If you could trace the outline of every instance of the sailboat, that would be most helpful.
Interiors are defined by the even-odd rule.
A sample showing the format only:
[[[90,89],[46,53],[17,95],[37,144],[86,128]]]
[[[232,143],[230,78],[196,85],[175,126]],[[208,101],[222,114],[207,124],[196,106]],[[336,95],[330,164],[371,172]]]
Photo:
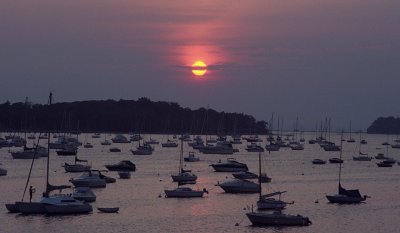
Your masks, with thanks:
[[[361,152],[361,147],[362,143],[361,136],[361,131],[360,133],[360,140],[359,147],[358,156],[353,156],[353,160],[356,161],[371,161],[372,159],[372,157],[369,157],[368,154],[365,154]]]
[[[36,202],[24,202],[22,197],[21,202],[17,202],[14,204],[6,204],[7,209],[24,214],[71,214],[88,213],[92,211],[92,206],[84,202],[75,199],[69,195],[55,194],[57,195],[50,195],[51,192],[57,190],[62,190],[71,187],[67,185],[56,186],[49,184],[49,172],[50,150],[49,146],[50,142],[50,137],[48,137],[48,150],[46,176],[46,188],[40,201]],[[50,93],[49,100],[49,107],[52,102],[52,93]],[[28,178],[28,182],[26,184],[25,191],[28,184],[32,169],[31,168]],[[31,167],[32,168],[33,163],[34,159],[33,159]]]
[[[108,140],[106,138],[106,133],[104,133],[104,141],[100,143],[102,144],[100,145],[104,145],[107,146],[113,144]]]
[[[91,166],[87,164],[88,161],[86,160],[79,159],[78,160],[77,155],[75,155],[75,159],[74,160],[75,162],[76,163],[72,164],[65,163],[63,166],[66,172],[82,172],[87,171],[91,169]],[[77,162],[81,162],[81,163],[77,163]],[[85,164],[81,164],[83,163],[87,163]]]
[[[351,132],[352,134],[351,130],[352,132],[351,126],[351,122],[350,120],[350,125],[349,130],[350,128],[349,135],[350,133],[349,138],[347,141],[347,142],[352,143],[356,142],[355,141],[355,139],[351,137]]]
[[[257,203],[258,210],[279,209],[284,209],[288,203],[284,202],[285,201],[280,200],[281,195],[287,192],[283,191],[275,192],[263,195],[262,192],[262,183],[261,162],[261,151],[259,154],[259,173],[258,177],[259,185],[259,199]],[[279,195],[279,199],[276,199],[272,197]]]
[[[183,135],[181,138],[180,149],[179,166],[178,173],[176,174],[171,175],[172,178],[174,182],[184,182],[195,183],[198,177],[189,170],[184,170],[183,167],[183,160],[184,162],[183,155]]]
[[[274,211],[256,212],[252,211],[246,214],[246,215],[253,225],[268,226],[306,226],[312,223],[311,222],[308,217],[305,217],[301,215],[294,215],[286,214],[282,213],[282,209],[286,206],[286,203],[279,200],[271,199],[268,204],[270,208],[267,209],[274,209]],[[259,211],[260,209],[260,201],[267,200],[262,196],[261,181],[259,180],[260,184],[259,193],[259,200],[257,203]],[[259,153],[259,171],[261,171],[261,153]],[[266,195],[269,197],[280,194],[285,192],[278,192],[272,194]],[[262,202],[266,207],[267,202]],[[275,206],[277,208],[271,208]]]
[[[338,194],[330,195],[326,195],[326,198],[332,203],[346,204],[359,203],[366,200],[367,196],[366,195],[362,196],[361,195],[358,189],[351,190],[347,190],[342,187],[341,184],[341,171],[342,163],[339,163],[339,169],[338,190]],[[340,158],[338,159],[341,159],[342,153],[342,141],[344,140],[341,140],[340,153]]]

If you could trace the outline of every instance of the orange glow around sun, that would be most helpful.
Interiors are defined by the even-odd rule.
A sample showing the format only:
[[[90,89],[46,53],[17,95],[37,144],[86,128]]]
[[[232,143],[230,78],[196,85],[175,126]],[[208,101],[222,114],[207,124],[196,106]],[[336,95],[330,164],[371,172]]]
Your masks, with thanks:
[[[192,73],[197,76],[203,76],[207,71],[207,66],[204,62],[199,60],[194,63],[193,62],[192,69]]]

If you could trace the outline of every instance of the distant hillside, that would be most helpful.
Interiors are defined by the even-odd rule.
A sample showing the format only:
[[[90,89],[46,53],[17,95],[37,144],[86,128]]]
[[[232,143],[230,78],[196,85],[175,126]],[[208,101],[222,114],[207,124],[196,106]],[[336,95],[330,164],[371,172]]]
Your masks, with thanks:
[[[400,134],[400,118],[388,117],[380,117],[374,121],[371,126],[368,127],[367,132],[373,134]]]
[[[38,104],[12,103],[7,102],[0,105],[0,130],[23,131],[27,129],[31,131],[43,131],[47,130],[58,131],[101,132],[126,132],[155,133],[170,133],[179,134],[183,132],[188,132],[194,134],[263,134],[267,133],[267,126],[265,121],[256,121],[254,117],[240,113],[232,113],[218,112],[214,110],[202,108],[195,110],[180,107],[177,103],[163,102],[155,102],[145,98],[141,98],[137,100],[125,100],[83,101],[67,103],[56,103],[51,106]]]

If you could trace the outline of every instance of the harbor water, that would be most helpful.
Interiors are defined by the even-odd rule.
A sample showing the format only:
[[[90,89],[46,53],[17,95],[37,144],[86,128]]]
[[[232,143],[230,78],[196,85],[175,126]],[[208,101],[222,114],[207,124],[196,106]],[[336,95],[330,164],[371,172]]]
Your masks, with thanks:
[[[400,226],[400,167],[397,163],[390,168],[381,168],[376,165],[377,160],[367,161],[353,161],[352,156],[358,155],[359,151],[358,137],[355,143],[343,142],[342,186],[349,189],[359,189],[362,195],[370,196],[365,203],[348,205],[329,204],[325,196],[337,193],[339,164],[312,165],[311,161],[316,158],[327,160],[333,157],[339,157],[339,152],[326,152],[317,144],[308,144],[309,139],[315,138],[315,133],[304,134],[306,141],[304,150],[299,151],[283,148],[276,152],[262,152],[262,168],[272,179],[271,183],[263,184],[263,192],[287,191],[282,198],[295,204],[288,205],[284,213],[299,214],[310,218],[312,225],[301,227],[253,227],[245,214],[250,211],[258,198],[258,194],[228,194],[215,184],[232,178],[231,173],[217,173],[208,165],[232,157],[248,165],[250,171],[258,174],[258,154],[245,151],[246,143],[233,146],[240,151],[232,155],[206,155],[196,151],[196,156],[200,157],[200,162],[186,163],[184,169],[191,169],[198,177],[197,184],[190,186],[194,189],[206,189],[210,191],[202,198],[165,198],[164,190],[168,188],[176,188],[177,184],[172,182],[171,174],[178,172],[180,148],[161,148],[161,143],[167,141],[168,135],[150,135],[154,139],[160,140],[160,145],[153,145],[155,149],[152,155],[133,155],[130,150],[137,146],[137,142],[104,146],[100,144],[103,138],[92,138],[90,134],[79,134],[79,140],[84,143],[89,142],[93,144],[94,148],[78,148],[78,159],[87,159],[94,169],[105,170],[104,165],[116,163],[122,160],[129,160],[136,164],[136,171],[132,173],[130,179],[118,179],[118,172],[107,172],[106,175],[117,178],[116,183],[107,184],[106,188],[93,189],[98,198],[93,204],[93,213],[83,215],[52,216],[40,215],[25,215],[8,213],[5,204],[21,200],[32,160],[14,160],[8,151],[21,148],[0,148],[0,162],[2,167],[8,170],[7,176],[0,176],[0,233],[17,232],[21,233],[44,232],[94,232],[98,233],[141,232],[194,232],[198,233],[227,232],[247,232],[251,233],[264,232],[321,232],[328,233],[347,232],[380,233],[399,232]],[[50,183],[55,184],[70,184],[68,180],[81,174],[65,172],[62,166],[65,162],[74,163],[74,156],[59,156],[51,149],[50,162]],[[30,183],[36,190],[32,200],[38,200],[45,188],[46,158],[35,159]],[[385,135],[374,135],[362,134],[369,144],[361,146],[361,151],[374,157],[379,153],[386,153],[386,147],[381,144],[386,141],[393,142],[393,138]],[[100,213],[96,207],[119,207],[119,213]],[[388,148],[389,156],[400,160],[400,149]],[[332,134],[330,139],[340,145],[340,135]],[[184,156],[193,150],[184,142]],[[119,147],[121,152],[109,152],[109,147]],[[264,141],[260,144],[266,146],[266,136],[259,136]],[[23,199],[29,200],[28,192]],[[40,144],[45,145],[45,140],[41,140]],[[149,139],[149,135],[144,135],[145,139]],[[108,139],[113,136],[107,134]]]

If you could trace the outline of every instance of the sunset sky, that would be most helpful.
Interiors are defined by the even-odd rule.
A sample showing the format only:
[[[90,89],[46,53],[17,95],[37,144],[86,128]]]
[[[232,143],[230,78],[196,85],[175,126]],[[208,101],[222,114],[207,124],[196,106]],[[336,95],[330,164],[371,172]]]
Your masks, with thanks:
[[[0,4],[0,102],[11,101],[24,101],[26,95],[33,102],[45,103],[50,90],[54,91],[55,101],[68,101],[98,99],[134,99],[145,97],[156,100],[177,102],[185,107],[196,108],[209,105],[218,111],[241,112],[253,115],[259,120],[269,120],[272,112],[283,118],[286,128],[292,128],[297,115],[303,129],[314,129],[317,121],[331,116],[333,129],[347,129],[351,119],[354,129],[365,129],[379,116],[400,115],[398,104],[400,97],[400,0],[328,0],[264,1],[212,0],[192,1],[72,0],[68,1],[46,0],[2,0]],[[200,60],[207,64],[207,72],[202,76],[194,76],[190,65]]]

